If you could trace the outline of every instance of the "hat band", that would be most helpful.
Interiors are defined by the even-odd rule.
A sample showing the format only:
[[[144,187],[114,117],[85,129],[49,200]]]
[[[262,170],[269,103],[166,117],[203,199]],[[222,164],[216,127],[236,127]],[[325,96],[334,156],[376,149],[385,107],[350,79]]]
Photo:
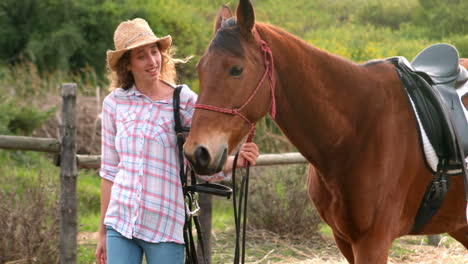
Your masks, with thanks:
[[[131,44],[138,38],[145,35],[150,35],[154,36],[155,35],[147,32],[144,33],[141,33],[137,35],[132,38],[125,44],[125,48],[126,48]]]

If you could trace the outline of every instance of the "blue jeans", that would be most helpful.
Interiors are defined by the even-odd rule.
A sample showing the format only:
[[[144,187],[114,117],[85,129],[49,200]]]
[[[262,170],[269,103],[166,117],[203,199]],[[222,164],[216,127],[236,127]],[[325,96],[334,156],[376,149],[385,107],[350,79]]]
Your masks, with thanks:
[[[184,245],[170,242],[156,243],[147,242],[137,238],[129,239],[123,236],[113,228],[107,227],[106,243],[107,245],[107,264],[142,264],[143,254],[145,255],[147,264],[184,264]]]

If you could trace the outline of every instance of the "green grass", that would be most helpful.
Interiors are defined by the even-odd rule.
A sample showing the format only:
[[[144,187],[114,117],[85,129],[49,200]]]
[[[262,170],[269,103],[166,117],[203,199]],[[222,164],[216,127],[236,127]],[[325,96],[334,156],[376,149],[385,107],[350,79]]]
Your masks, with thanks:
[[[232,199],[227,199],[223,197],[219,197],[213,196],[213,206],[212,229],[214,231],[221,232],[226,229],[234,226],[234,216],[232,208]]]
[[[100,178],[95,171],[89,170],[79,170],[78,173],[77,194],[78,200],[78,214],[79,232],[95,232],[98,230],[100,217]]]
[[[321,234],[331,239],[333,239],[333,234],[331,229],[327,224],[323,223],[322,223],[320,224],[319,225],[319,230],[320,234]]]
[[[96,245],[94,244],[87,244],[85,245],[79,245],[77,251],[77,263],[80,264],[88,264],[93,263],[95,262],[95,258],[94,253],[96,249]]]

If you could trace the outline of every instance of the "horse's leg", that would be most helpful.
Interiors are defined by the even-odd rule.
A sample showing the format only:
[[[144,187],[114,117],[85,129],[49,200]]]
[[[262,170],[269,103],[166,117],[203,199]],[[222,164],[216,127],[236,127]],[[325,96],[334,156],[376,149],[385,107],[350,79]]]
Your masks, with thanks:
[[[345,240],[334,234],[333,233],[335,241],[340,251],[344,256],[350,264],[354,264],[354,256],[351,244]]]
[[[468,249],[468,226],[464,226],[464,227],[455,231],[451,232],[448,233],[448,234],[459,242],[467,249]]]
[[[386,264],[388,260],[389,251],[391,246],[392,241],[381,236],[371,236],[367,236],[362,238],[357,242],[353,243],[352,245],[354,256],[354,264]]]

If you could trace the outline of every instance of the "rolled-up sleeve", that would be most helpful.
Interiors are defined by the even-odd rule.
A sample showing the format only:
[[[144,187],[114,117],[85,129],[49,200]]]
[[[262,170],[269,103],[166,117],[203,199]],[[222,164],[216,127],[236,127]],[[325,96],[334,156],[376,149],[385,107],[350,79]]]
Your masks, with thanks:
[[[101,125],[101,162],[100,175],[101,177],[113,182],[116,175],[118,171],[119,157],[115,147],[116,123],[115,121],[116,117],[115,113],[116,105],[115,97],[114,97],[112,92],[104,99],[103,104],[101,116],[102,120]]]
[[[186,86],[181,90],[181,98],[180,102],[182,111],[181,112],[182,126],[191,126],[191,123],[195,108],[194,107],[197,100],[197,95],[191,90]],[[232,173],[230,172],[225,174],[224,172],[220,172],[212,175],[196,175],[200,180],[208,182],[212,182],[227,181],[231,179]],[[185,159],[186,166],[188,163],[187,159]]]

